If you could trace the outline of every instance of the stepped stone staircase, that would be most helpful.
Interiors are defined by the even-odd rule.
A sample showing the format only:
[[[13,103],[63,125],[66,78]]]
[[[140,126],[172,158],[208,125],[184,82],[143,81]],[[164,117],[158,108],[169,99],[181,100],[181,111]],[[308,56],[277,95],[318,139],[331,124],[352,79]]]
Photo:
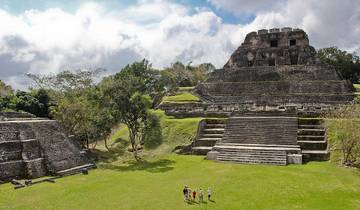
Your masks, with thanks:
[[[216,161],[229,161],[242,163],[253,164],[262,164],[283,165],[287,165],[287,158],[286,151],[282,150],[277,150],[274,148],[270,148],[254,146],[250,147],[244,146],[233,146],[227,147],[219,147],[218,151],[221,152],[217,156]]]
[[[215,146],[216,142],[220,141],[222,139],[224,132],[226,124],[226,119],[205,119],[201,121],[200,122],[198,128],[197,136],[194,141],[192,145],[192,153],[194,154],[201,155],[205,155]]]
[[[297,144],[297,134],[298,124],[297,117],[273,116],[241,116],[229,118],[226,128],[224,136],[214,147],[213,150],[217,152],[216,161],[229,161],[241,163],[254,164],[288,165],[288,155],[297,155],[301,154],[300,148]]]
[[[289,114],[283,113],[283,116],[272,116],[269,112],[265,114],[260,113],[261,116],[255,113],[244,114],[240,116],[231,117],[227,120],[223,119],[204,119],[199,124],[198,135],[192,146],[192,150],[193,154],[202,155],[207,155],[209,159],[223,162],[227,161],[250,164],[259,164],[286,165],[292,163],[300,164],[304,161],[324,161],[329,159],[329,153],[327,149],[326,134],[326,129],[324,128],[322,119],[306,118],[302,118]]]
[[[63,176],[80,172],[84,169],[95,168],[95,164],[84,154],[81,151],[78,145],[67,136],[61,127],[56,121],[52,120],[32,118],[26,119],[11,118],[0,121],[0,180],[7,181],[16,178],[20,179],[29,178],[37,178],[42,176],[51,175]]]
[[[327,149],[326,130],[322,123],[324,123],[322,119],[315,119],[299,118],[298,141],[297,141],[300,146],[301,147],[304,161],[316,160],[317,161],[325,161],[329,159],[330,154]]]

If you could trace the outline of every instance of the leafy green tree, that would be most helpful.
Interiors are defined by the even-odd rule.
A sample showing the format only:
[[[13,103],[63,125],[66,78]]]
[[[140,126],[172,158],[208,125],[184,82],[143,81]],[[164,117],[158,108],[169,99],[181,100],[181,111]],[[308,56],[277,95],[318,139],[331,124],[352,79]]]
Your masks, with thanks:
[[[147,118],[147,122],[145,124],[145,129],[143,141],[144,146],[148,148],[155,148],[161,144],[162,142],[163,136],[162,138],[162,133],[160,125],[160,120],[157,116],[153,114],[149,114]]]
[[[52,90],[63,93],[68,92],[74,90],[85,89],[89,87],[94,85],[94,78],[106,70],[101,68],[97,68],[95,69],[85,69],[71,70],[73,71],[67,70],[63,71],[57,74],[39,75],[41,74],[27,74],[27,76],[35,82],[40,88]]]
[[[146,130],[148,129],[148,119],[150,115],[149,110],[151,107],[151,99],[149,95],[155,90],[156,90],[154,81],[157,81],[153,78],[153,71],[150,64],[145,60],[134,63],[123,68],[119,73],[107,79],[113,83],[107,87],[109,87],[107,92],[113,103],[113,110],[116,110],[115,114],[117,121],[126,125],[129,131],[129,138],[132,148],[133,154],[136,160],[140,159],[138,152],[140,145],[144,142]]]
[[[43,89],[39,89],[37,90],[33,90],[29,92],[22,91],[18,91],[16,94],[17,99],[16,102],[16,110],[21,110],[35,115],[39,117],[49,117],[50,97],[47,91]]]
[[[12,86],[6,85],[1,79],[0,81],[0,97],[3,97],[14,94],[14,92],[12,88],[10,87]]]
[[[328,64],[333,65],[342,76],[345,79],[349,80],[354,83],[355,83],[359,82],[360,76],[360,58],[354,53],[349,53],[340,49],[336,47],[328,47],[330,48],[325,48],[318,50],[318,56],[321,61]]]
[[[180,62],[176,62],[171,65],[171,66],[164,69],[161,76],[164,77],[160,79],[164,82],[165,87],[168,87],[169,90],[174,91],[178,87],[195,86],[201,82],[204,81],[208,73],[212,72],[215,68],[211,63],[204,63],[199,65],[193,66],[191,61],[186,65]]]
[[[359,129],[360,125],[360,105],[358,101],[354,101],[352,104],[344,105],[328,111],[325,116],[332,120],[328,120],[327,125],[329,127],[330,145],[331,150],[336,154],[341,154],[338,156],[334,156],[333,161],[337,162],[341,162],[342,165],[347,166],[356,167],[360,168],[360,133]]]
[[[61,122],[68,132],[72,134],[85,146],[89,148],[89,143],[96,142],[100,139],[106,138],[109,134],[113,125],[113,118],[107,102],[110,101],[103,95],[103,89],[95,85],[94,78],[102,71],[96,70],[67,71],[54,75],[29,75],[39,86],[47,89],[54,104],[50,109],[51,115],[60,122]],[[35,95],[39,101],[49,102],[49,99],[40,88]]]
[[[2,81],[0,79],[0,111],[7,110],[15,110],[16,108],[17,99],[11,86],[7,85]]]

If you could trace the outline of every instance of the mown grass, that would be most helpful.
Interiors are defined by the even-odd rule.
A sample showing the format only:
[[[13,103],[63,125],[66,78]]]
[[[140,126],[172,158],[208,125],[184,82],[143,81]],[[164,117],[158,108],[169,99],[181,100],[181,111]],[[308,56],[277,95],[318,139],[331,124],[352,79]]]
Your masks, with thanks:
[[[179,87],[179,91],[191,91],[196,87]]]
[[[103,165],[98,169],[90,171],[89,175],[77,175],[59,179],[54,183],[44,183],[20,189],[14,190],[11,184],[0,185],[0,209],[80,209],[123,209],[127,210],[136,209],[142,210],[151,209],[157,210],[168,209],[176,210],[193,209],[284,209],[360,209],[360,172],[354,169],[336,167],[326,162],[312,162],[305,165],[291,165],[284,167],[279,166],[249,165],[219,163],[205,160],[199,156],[168,155],[147,162],[139,163],[117,164],[111,163]],[[214,202],[198,203],[184,203],[182,195],[182,189],[184,185],[188,185],[193,189],[212,187]]]
[[[178,94],[171,96],[165,96],[163,99],[162,103],[182,103],[195,102],[199,102],[199,98],[189,92],[185,92],[187,91],[183,92],[179,92]]]

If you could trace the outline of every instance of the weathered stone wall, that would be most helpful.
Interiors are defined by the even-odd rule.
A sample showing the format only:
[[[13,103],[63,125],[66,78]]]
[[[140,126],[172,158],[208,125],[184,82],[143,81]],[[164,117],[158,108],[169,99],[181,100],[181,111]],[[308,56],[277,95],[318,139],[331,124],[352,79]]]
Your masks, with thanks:
[[[247,35],[244,42],[231,56],[228,62],[225,64],[224,69],[230,69],[239,67],[256,66],[283,65],[293,65],[316,64],[318,61],[315,56],[316,52],[314,48],[310,46],[307,34],[301,29],[292,30],[291,28],[287,28],[284,30],[277,29],[263,30],[259,30],[258,33],[252,32]]]
[[[36,116],[32,114],[23,112],[0,112],[0,120],[11,118],[35,118]]]
[[[91,164],[91,162],[81,151],[77,144],[71,141],[58,123],[52,120],[35,120],[11,121],[0,121],[0,180],[8,180],[12,178],[34,178],[46,175],[53,175],[60,171],[84,165]]]
[[[305,32],[298,29],[284,28],[280,29],[260,30],[256,32],[249,33],[246,37],[244,42],[232,55],[224,67],[211,73],[205,82],[200,84],[195,88],[194,93],[206,104],[225,107],[231,104],[231,109],[235,110],[244,108],[248,110],[268,110],[285,109],[282,107],[294,107],[302,112],[311,111],[315,107],[317,111],[327,110],[331,106],[345,103],[353,100],[355,96],[353,92],[354,88],[350,82],[343,80],[334,67],[320,63],[316,57],[316,51],[309,45],[309,41]],[[292,62],[293,58],[297,62]]]
[[[261,81],[280,81],[284,80],[297,81],[307,80],[316,82],[318,80],[340,80],[340,78],[334,67],[326,65],[307,65],[303,66],[299,65],[286,65],[282,66],[268,66],[248,67],[234,68],[230,71],[225,71],[221,69],[216,70],[209,75],[206,82],[219,82],[223,81],[232,82],[238,82]]]

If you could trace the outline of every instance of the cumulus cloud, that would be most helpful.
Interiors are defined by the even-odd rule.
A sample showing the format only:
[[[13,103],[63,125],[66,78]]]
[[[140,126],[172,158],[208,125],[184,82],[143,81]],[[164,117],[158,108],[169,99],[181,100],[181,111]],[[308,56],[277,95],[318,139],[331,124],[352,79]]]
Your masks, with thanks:
[[[199,9],[195,10],[179,4],[158,0],[154,1],[139,1],[136,5],[120,10],[108,10],[98,4],[92,3],[83,5],[74,13],[69,13],[57,8],[48,9],[44,11],[30,10],[18,15],[13,15],[0,9],[0,60],[1,64],[0,78],[8,82],[17,88],[24,88],[27,84],[23,74],[28,73],[55,73],[65,68],[69,69],[84,66],[99,66],[108,69],[111,74],[127,64],[145,58],[149,59],[155,67],[165,67],[178,60],[185,62],[192,61],[196,63],[203,62],[213,62],[221,66],[229,51],[235,48],[229,42],[230,38],[226,38],[228,31],[234,28],[225,26],[215,13],[207,9]]]
[[[360,52],[360,41],[358,38],[360,35],[360,2],[357,0],[349,0],[345,1],[337,0],[328,0],[324,2],[316,0],[290,0],[284,1],[280,0],[274,1],[257,0],[253,1],[231,0],[209,0],[218,7],[225,9],[235,14],[240,14],[246,10],[256,15],[254,20],[242,27],[255,28],[265,28],[282,27],[286,26],[302,28],[308,33],[312,44],[317,47],[326,47],[335,45],[341,48],[351,51]]]
[[[128,8],[107,8],[98,3],[92,3],[84,4],[72,13],[57,8],[53,8],[41,11],[35,10],[29,10],[17,15],[12,14],[4,10],[0,10],[0,78],[17,88],[26,88],[30,82],[22,75],[26,73],[55,73],[61,70],[89,66],[102,67],[108,69],[108,73],[114,73],[127,64],[145,57],[151,61],[154,67],[162,68],[178,60],[185,62],[193,61],[195,63],[210,62],[220,67],[225,63],[230,55],[241,43],[247,33],[263,28],[290,26],[302,28],[308,32],[312,44],[316,47],[323,47],[336,45],[341,48],[356,51],[360,51],[360,44],[358,38],[360,34],[360,4],[355,0],[342,1],[338,0],[329,0],[325,3],[316,0],[260,1],[211,0],[217,7],[238,14],[242,13],[244,9],[256,15],[253,21],[246,24],[227,24],[212,10],[208,8],[192,8],[172,1],[160,0],[140,0]]]
[[[208,0],[219,9],[223,9],[232,12],[236,15],[239,16],[244,15],[253,14],[257,13],[261,11],[270,11],[277,7],[281,7],[285,2],[286,4],[286,0],[234,0]]]

